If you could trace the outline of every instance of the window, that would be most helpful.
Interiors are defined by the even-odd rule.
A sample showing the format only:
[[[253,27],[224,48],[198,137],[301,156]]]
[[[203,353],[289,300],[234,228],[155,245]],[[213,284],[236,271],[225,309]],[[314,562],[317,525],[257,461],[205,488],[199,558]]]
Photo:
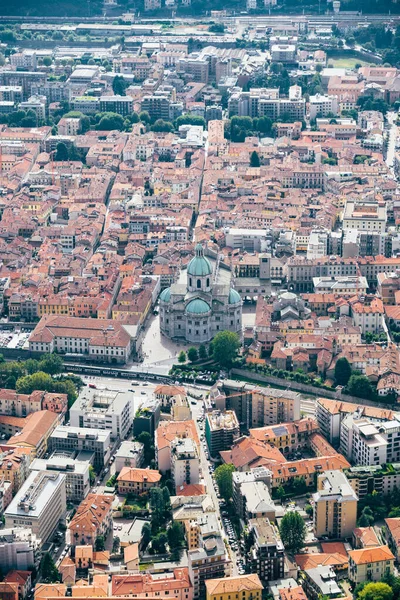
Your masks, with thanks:
[[[199,278],[197,281],[197,288],[200,289],[201,287],[201,281]]]

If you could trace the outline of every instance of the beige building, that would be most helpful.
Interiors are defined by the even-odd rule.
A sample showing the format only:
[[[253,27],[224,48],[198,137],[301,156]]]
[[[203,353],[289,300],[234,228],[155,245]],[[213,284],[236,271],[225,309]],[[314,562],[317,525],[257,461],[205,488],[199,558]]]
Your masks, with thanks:
[[[186,421],[191,419],[191,414],[188,399],[186,394],[179,393],[171,398],[171,416],[173,421]]]
[[[313,495],[314,503],[314,532],[317,537],[328,536],[335,539],[345,538],[352,535],[353,530],[356,526],[357,514],[357,506],[358,498],[346,477],[340,470],[328,471],[318,476],[317,483],[317,492]]]
[[[388,547],[385,545],[373,548],[354,550],[349,552],[349,567],[348,574],[350,581],[356,584],[368,581],[380,581],[385,574],[393,573],[394,567],[394,556]]]
[[[270,425],[283,422],[290,422],[300,419],[300,395],[294,392],[283,390],[278,390],[271,388],[262,388],[254,391],[252,397],[252,419],[251,426],[256,427]]]

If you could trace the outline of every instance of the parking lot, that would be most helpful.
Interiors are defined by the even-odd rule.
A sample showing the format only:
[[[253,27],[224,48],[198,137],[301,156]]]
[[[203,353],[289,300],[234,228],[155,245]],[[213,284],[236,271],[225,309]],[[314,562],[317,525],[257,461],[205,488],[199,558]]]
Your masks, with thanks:
[[[0,331],[0,348],[28,349],[29,347],[28,341],[31,331],[28,331],[23,328],[21,329],[17,329],[14,331]]]

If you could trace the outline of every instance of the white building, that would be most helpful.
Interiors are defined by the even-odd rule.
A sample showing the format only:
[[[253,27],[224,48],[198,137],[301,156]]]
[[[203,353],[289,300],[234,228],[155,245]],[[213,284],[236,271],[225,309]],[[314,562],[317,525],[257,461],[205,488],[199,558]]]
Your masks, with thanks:
[[[310,120],[314,120],[318,117],[326,117],[331,114],[336,116],[338,113],[338,100],[336,96],[330,96],[317,94],[310,97],[309,102],[309,106]]]
[[[171,444],[171,471],[174,481],[176,490],[177,489],[184,484],[192,484],[199,483],[200,473],[200,461],[198,451],[195,443],[191,438],[177,439]]]
[[[356,202],[353,200],[347,200],[346,203],[343,215],[343,229],[355,229],[361,231],[375,231],[384,232],[385,230],[387,218],[387,208],[385,202],[377,202],[374,200],[370,201],[366,200],[362,202]]]
[[[317,259],[325,256],[329,253],[327,252],[328,246],[328,231],[312,231],[309,236],[307,246],[307,259]]]
[[[93,389],[85,387],[81,392],[78,398],[70,409],[70,422],[72,427],[81,427],[94,429],[109,430],[111,434],[111,439],[124,439],[132,426],[134,414],[134,400],[133,393],[129,391],[123,392],[112,390],[107,390]]]
[[[121,446],[120,446],[115,455],[115,472],[120,472],[124,466],[125,467],[139,468],[143,465],[144,451],[144,446],[139,442],[126,440],[122,442]]]
[[[31,528],[33,534],[40,539],[42,544],[49,540],[66,512],[66,476],[60,473],[38,472],[34,471],[24,483],[4,513],[6,528],[22,527]]]
[[[55,453],[49,459],[34,459],[30,466],[30,471],[39,471],[51,473],[57,472],[66,475],[66,499],[70,502],[81,502],[88,494],[90,490],[90,476],[89,472],[90,464],[90,460],[77,460],[69,456]]]
[[[285,63],[294,63],[296,56],[296,46],[293,44],[275,44],[271,46],[271,58],[272,62]]]
[[[18,527],[14,528],[0,530],[0,568],[4,574],[13,569],[20,570],[28,570],[31,566],[35,564],[35,558],[39,549],[40,541],[32,532],[30,528]]]
[[[38,121],[44,121],[46,117],[46,104],[47,100],[45,96],[30,96],[27,101],[19,103],[19,109],[26,111],[33,110],[36,114]]]
[[[388,452],[388,436],[381,424],[375,424],[367,419],[357,419],[357,413],[347,415],[342,422],[340,434],[340,450],[354,465],[380,465],[387,462]],[[395,429],[399,429],[400,423],[395,421]]]

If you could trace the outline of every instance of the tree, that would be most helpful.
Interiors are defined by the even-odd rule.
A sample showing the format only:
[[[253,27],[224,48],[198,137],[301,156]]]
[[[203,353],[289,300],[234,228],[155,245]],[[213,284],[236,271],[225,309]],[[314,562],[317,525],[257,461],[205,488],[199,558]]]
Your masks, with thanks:
[[[154,132],[169,132],[173,131],[174,127],[172,123],[170,121],[166,121],[162,119],[157,119],[153,125],[151,126],[151,130]]]
[[[171,550],[177,549],[182,547],[184,543],[184,532],[183,528],[182,523],[178,522],[179,521],[174,521],[167,531],[168,544]]]
[[[151,513],[152,529],[153,535],[159,530],[160,526],[164,523],[165,513],[165,502],[163,494],[161,488],[150,488],[150,503]]]
[[[260,167],[260,161],[258,153],[255,151],[253,151],[250,158],[250,166],[253,167]]]
[[[153,440],[151,436],[148,432],[143,431],[139,435],[136,440],[144,445],[144,460],[147,465],[154,459],[154,445]]]
[[[95,128],[97,130],[102,130],[107,131],[114,130],[118,130],[122,131],[124,127],[124,120],[122,116],[116,113],[108,112],[102,114],[98,123]]]
[[[202,343],[199,347],[198,352],[199,357],[201,360],[205,360],[207,357],[207,352],[206,348]]]
[[[286,495],[284,487],[282,485],[278,485],[280,486],[275,490],[275,496],[278,500],[282,500],[285,496]]]
[[[63,142],[59,142],[57,145],[55,157],[56,162],[57,161],[68,161],[69,157],[69,154],[67,146]]]
[[[180,363],[184,363],[186,360],[186,353],[182,350],[181,350],[178,356],[178,362]]]
[[[60,575],[58,570],[50,554],[47,551],[42,557],[39,568],[41,577],[46,583],[58,583],[60,580]]]
[[[147,111],[143,111],[139,114],[139,118],[141,122],[146,124],[150,123],[151,119],[149,114]]]
[[[346,357],[341,357],[336,361],[334,376],[336,384],[339,385],[346,386],[351,376],[352,372],[350,364]]]
[[[120,539],[117,535],[113,540],[112,552],[116,554],[119,552],[120,546]]]
[[[281,521],[280,528],[280,533],[282,541],[286,549],[296,554],[303,547],[306,534],[306,527],[303,519],[299,513],[295,511],[285,514]]]
[[[229,331],[221,331],[215,336],[212,343],[213,355],[214,360],[222,367],[230,367],[240,347],[240,342],[239,337],[236,333]]]
[[[43,65],[47,67],[50,67],[52,63],[53,62],[51,57],[49,56],[45,56],[43,59]]]
[[[147,547],[151,540],[152,535],[151,532],[151,528],[150,524],[146,522],[143,526],[141,534],[142,537],[141,542],[143,546],[144,550]]]
[[[165,554],[166,552],[166,547],[168,540],[167,536],[165,533],[161,532],[152,540],[152,547],[155,552],[161,554]]]
[[[44,372],[48,374],[53,375],[59,374],[63,372],[64,364],[62,359],[59,355],[55,354],[45,354],[38,363],[38,370]]]
[[[195,362],[197,359],[198,361],[198,353],[196,348],[194,347],[190,347],[188,350],[187,355],[190,362]]]
[[[386,583],[380,582],[372,582],[367,584],[364,588],[358,595],[358,600],[393,600],[393,591],[390,586]]]
[[[126,91],[127,84],[123,76],[116,76],[113,80],[112,85],[113,91],[115,95],[125,96],[126,94],[125,89]]]
[[[105,540],[103,535],[99,535],[96,537],[95,544],[95,550],[96,552],[100,552],[105,550]]]
[[[347,387],[347,392],[351,395],[361,398],[369,399],[373,399],[375,394],[373,389],[369,380],[366,376],[362,375],[352,374],[348,382]]]
[[[89,473],[90,485],[93,486],[95,482],[96,478],[96,473],[92,465],[90,465],[89,468]]]
[[[214,475],[216,483],[217,483],[221,497],[226,501],[229,501],[232,497],[233,493],[233,489],[232,474],[235,470],[234,465],[230,464],[223,464],[216,468]]]

